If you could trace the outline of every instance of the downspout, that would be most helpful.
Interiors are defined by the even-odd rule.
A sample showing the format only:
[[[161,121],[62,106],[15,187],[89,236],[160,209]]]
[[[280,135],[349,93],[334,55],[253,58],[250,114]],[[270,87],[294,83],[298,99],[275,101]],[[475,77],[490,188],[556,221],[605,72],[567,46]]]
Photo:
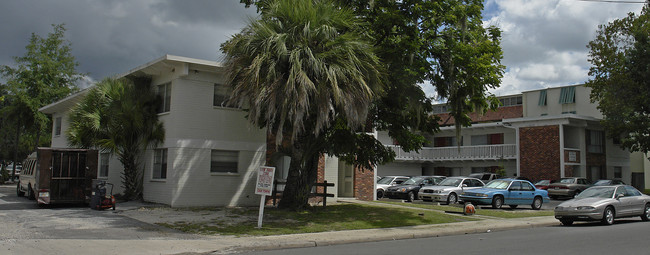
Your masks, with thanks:
[[[559,125],[560,129],[560,178],[564,178],[565,177],[564,174],[564,125],[562,124]]]

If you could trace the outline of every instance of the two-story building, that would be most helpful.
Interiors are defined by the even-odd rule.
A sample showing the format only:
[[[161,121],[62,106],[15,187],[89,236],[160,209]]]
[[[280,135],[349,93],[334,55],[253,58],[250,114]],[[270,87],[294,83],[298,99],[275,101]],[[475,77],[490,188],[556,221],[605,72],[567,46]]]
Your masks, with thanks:
[[[495,111],[490,111],[484,115],[471,115],[473,122],[472,127],[462,128],[460,136],[456,136],[453,119],[447,113],[445,104],[437,105],[435,114],[442,118],[441,131],[428,139],[428,143],[419,152],[405,152],[383,132],[378,132],[379,139],[385,144],[393,148],[397,154],[396,162],[377,167],[377,175],[466,175],[479,172],[494,172],[499,168],[504,168],[507,176],[522,176],[532,180],[547,179],[558,179],[562,177],[577,176],[585,177],[591,180],[618,178],[643,190],[644,182],[644,167],[631,168],[630,153],[620,148],[615,140],[607,139],[599,121],[603,118],[596,104],[589,102],[590,88],[580,85],[525,91],[521,94],[500,97],[502,105]]]
[[[255,205],[259,203],[259,196],[254,194],[254,188],[257,170],[266,161],[266,131],[251,125],[241,109],[227,107],[223,102],[229,94],[229,87],[225,85],[223,67],[217,62],[167,55],[118,76],[130,79],[148,79],[163,99],[163,104],[160,108],[159,118],[165,127],[165,141],[156,148],[146,150],[140,162],[144,170],[143,185],[144,200],[176,206],[184,206],[219,205],[224,206],[247,205]],[[64,133],[69,126],[68,115],[71,108],[75,105],[87,94],[88,90],[84,90],[63,100],[41,108],[42,112],[53,116],[52,147],[69,147]],[[119,185],[123,167],[117,158],[107,153],[100,153],[98,177]],[[121,188],[115,185],[119,194]]]

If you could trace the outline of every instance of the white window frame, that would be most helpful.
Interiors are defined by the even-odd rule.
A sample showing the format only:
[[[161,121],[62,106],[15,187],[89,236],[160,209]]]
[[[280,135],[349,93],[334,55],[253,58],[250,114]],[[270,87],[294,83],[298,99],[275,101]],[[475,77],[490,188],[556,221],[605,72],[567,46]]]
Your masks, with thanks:
[[[167,179],[168,165],[168,149],[166,148],[159,148],[154,150],[153,156],[153,160],[152,179],[155,180],[163,180]]]
[[[235,174],[239,173],[239,151],[221,150],[215,149],[211,150],[210,165],[210,174]]]
[[[170,111],[171,107],[171,92],[172,86],[171,81],[167,83],[161,84],[156,86],[157,90],[157,94],[162,98],[161,104],[157,110],[158,113],[166,113]]]

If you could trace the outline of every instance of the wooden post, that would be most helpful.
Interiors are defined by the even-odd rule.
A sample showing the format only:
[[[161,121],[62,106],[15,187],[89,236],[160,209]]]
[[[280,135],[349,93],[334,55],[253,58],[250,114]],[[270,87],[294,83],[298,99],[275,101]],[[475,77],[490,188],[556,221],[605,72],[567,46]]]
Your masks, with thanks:
[[[323,201],[323,206],[325,209],[326,205],[326,202],[327,198],[326,193],[327,195],[327,182],[328,181],[324,180],[323,193],[323,197],[322,195]]]

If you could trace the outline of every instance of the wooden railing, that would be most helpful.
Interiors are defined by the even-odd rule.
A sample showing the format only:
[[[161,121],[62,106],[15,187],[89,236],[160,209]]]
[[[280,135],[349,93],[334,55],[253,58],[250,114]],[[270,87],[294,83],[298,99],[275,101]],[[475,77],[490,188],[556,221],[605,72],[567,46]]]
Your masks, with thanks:
[[[318,193],[318,189],[314,189],[317,190],[309,195],[312,197],[322,197],[323,203],[323,207],[326,207],[327,203],[327,197],[334,197],[334,194],[327,193],[327,187],[333,187],[336,185],[333,183],[328,183],[326,180],[322,183],[314,183],[313,187],[324,187],[323,192],[324,193]],[[273,206],[276,206],[276,202],[278,198],[281,198],[282,193],[284,189],[284,186],[281,191],[278,189],[278,185],[286,185],[286,181],[280,181],[274,180],[272,193],[271,198],[273,202]]]

